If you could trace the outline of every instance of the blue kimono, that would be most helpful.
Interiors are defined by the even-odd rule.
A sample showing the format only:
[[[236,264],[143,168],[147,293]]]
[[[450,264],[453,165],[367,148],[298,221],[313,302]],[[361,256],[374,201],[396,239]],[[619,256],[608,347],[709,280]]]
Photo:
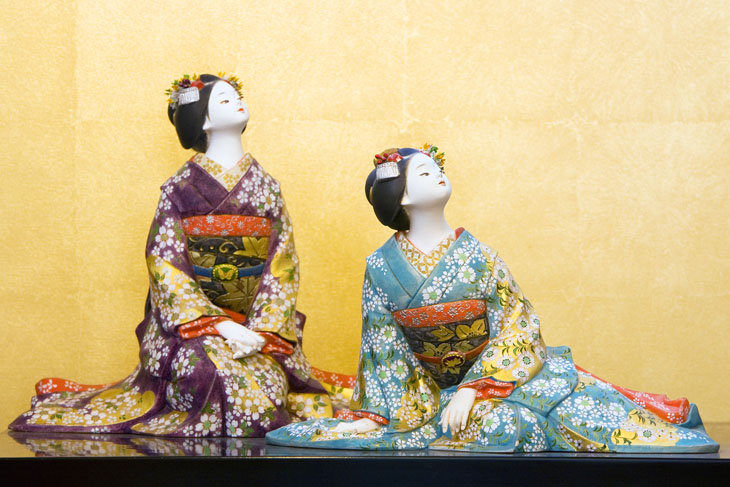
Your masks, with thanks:
[[[366,417],[380,424],[376,430],[365,433],[339,433],[333,430],[343,419],[315,419],[288,425],[266,434],[268,443],[287,446],[351,449],[446,449],[487,452],[574,451],[629,452],[715,452],[720,447],[705,432],[696,406],[683,399],[672,401],[663,396],[633,391],[612,385],[575,366],[568,347],[546,347],[541,335],[538,316],[515,282],[501,257],[462,228],[427,255],[415,248],[402,233],[397,233],[368,258],[362,297],[362,343],[357,377],[348,414],[339,416],[351,419]],[[440,415],[456,391],[462,387],[476,388],[477,396],[464,430],[443,435],[439,425]]]

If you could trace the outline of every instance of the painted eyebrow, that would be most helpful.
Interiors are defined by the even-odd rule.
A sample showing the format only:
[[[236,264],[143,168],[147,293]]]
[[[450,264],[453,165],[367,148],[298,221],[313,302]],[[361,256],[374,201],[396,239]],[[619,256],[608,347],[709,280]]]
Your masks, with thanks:
[[[221,92],[217,94],[219,95],[217,96],[224,95],[226,94],[226,92]]]
[[[427,166],[427,163],[425,162],[423,162],[421,163],[414,168],[417,170],[426,166]]]

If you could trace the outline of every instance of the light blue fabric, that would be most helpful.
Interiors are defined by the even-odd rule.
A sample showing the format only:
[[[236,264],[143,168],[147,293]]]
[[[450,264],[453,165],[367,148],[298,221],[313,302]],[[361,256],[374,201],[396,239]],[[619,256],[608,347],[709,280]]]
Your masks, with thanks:
[[[611,385],[575,368],[569,347],[545,347],[539,329],[539,320],[528,300],[523,296],[505,264],[492,249],[481,244],[467,232],[463,232],[451,246],[430,276],[422,277],[404,256],[393,238],[368,258],[362,298],[363,324],[360,360],[351,409],[379,416],[386,424],[371,432],[359,434],[333,432],[342,419],[319,419],[291,424],[267,434],[267,441],[277,445],[322,448],[355,449],[419,449],[423,448],[494,452],[560,451],[667,452],[713,452],[720,447],[705,432],[696,406],[692,405],[686,422],[678,425],[669,423],[627,398]],[[440,390],[414,355],[393,315],[395,311],[468,299],[484,300],[489,326],[490,340],[480,357],[464,375],[459,385]],[[476,387],[485,380],[517,385],[508,397],[477,399],[472,409],[465,431],[455,435],[442,433],[438,423],[444,409],[459,386]]]

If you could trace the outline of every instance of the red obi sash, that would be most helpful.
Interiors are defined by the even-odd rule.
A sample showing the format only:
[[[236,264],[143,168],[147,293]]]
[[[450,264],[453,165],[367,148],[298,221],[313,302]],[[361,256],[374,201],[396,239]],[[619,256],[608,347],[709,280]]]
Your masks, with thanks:
[[[473,319],[485,313],[486,306],[483,300],[463,300],[458,301],[401,310],[393,312],[393,316],[398,323],[404,327],[429,327],[461,321],[465,321]]]
[[[235,236],[268,237],[271,233],[271,224],[269,219],[255,216],[233,215],[205,215],[188,217],[182,220],[183,229],[186,235],[199,236]]]

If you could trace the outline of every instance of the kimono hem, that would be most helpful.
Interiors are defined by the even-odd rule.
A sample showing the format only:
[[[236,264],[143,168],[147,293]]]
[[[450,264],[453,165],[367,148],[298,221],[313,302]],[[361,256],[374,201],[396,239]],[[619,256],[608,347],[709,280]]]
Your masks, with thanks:
[[[267,434],[267,442],[279,445],[321,448],[367,449],[418,449],[422,448],[496,452],[563,451],[646,452],[713,452],[720,447],[705,432],[696,406],[685,400],[669,401],[666,397],[631,391],[615,386],[575,366],[568,347],[547,347],[542,339],[539,316],[521,291],[503,260],[493,251],[464,230],[448,248],[425,276],[393,237],[367,259],[362,298],[362,342],[356,382],[350,406],[355,415],[338,414],[338,418],[312,419],[283,427]],[[478,393],[465,429],[453,434],[442,434],[438,423],[447,404],[459,387],[474,387]],[[334,431],[338,423],[359,417],[382,417],[381,427],[366,433],[342,433]]]
[[[300,347],[305,316],[295,310],[298,287],[298,263],[290,221],[279,185],[248,153],[233,169],[227,171],[198,153],[161,187],[162,192],[145,247],[150,286],[143,320],[136,329],[139,346],[139,364],[125,380],[102,386],[85,386],[57,378],[40,381],[30,410],[17,418],[8,428],[17,431],[124,433],[176,436],[216,436],[259,437],[296,419],[332,416],[332,402],[320,383],[311,376],[311,368]],[[268,340],[264,351],[238,360],[213,325],[228,318],[262,334]]]

